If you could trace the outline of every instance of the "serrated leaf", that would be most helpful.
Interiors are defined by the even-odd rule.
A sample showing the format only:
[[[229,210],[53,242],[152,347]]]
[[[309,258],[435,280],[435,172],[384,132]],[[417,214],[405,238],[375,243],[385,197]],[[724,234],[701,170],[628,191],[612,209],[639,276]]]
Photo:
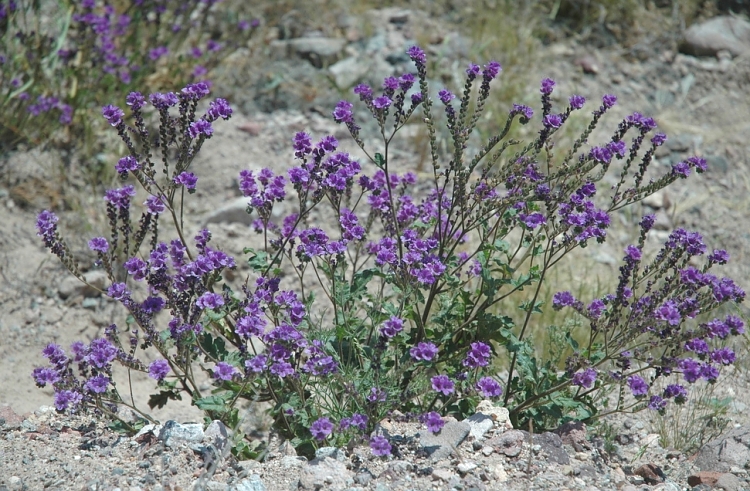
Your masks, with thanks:
[[[167,404],[169,400],[180,400],[182,399],[179,393],[176,393],[170,390],[171,391],[162,391],[158,394],[152,394],[149,398],[148,404],[151,409],[158,408],[163,408]]]
[[[227,406],[228,402],[235,396],[230,392],[226,392],[219,395],[212,395],[194,401],[194,404],[200,409],[206,411],[224,412],[228,409]]]

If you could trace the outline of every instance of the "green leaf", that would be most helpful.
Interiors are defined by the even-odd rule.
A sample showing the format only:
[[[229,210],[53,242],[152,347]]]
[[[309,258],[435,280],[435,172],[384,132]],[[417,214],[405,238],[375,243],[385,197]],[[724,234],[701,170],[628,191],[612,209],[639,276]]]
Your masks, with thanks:
[[[200,409],[206,411],[213,411],[221,413],[227,411],[228,407],[227,406],[229,402],[234,398],[234,394],[230,392],[224,392],[224,394],[208,396],[194,401],[194,404]]]
[[[148,404],[151,409],[158,408],[163,408],[167,404],[169,400],[180,400],[182,399],[180,394],[170,390],[168,391],[162,391],[158,394],[152,394],[149,398]]]
[[[120,434],[127,435],[140,431],[148,422],[147,420],[143,419],[137,419],[137,420],[127,425],[123,422],[119,420],[114,420],[107,426],[112,430]]]
[[[224,360],[228,353],[224,339],[220,337],[214,337],[205,331],[200,337],[199,340],[201,346],[212,358],[220,360]]]
[[[247,259],[247,263],[250,267],[252,269],[257,272],[261,272],[265,270],[268,266],[269,256],[265,251],[257,251],[252,248],[245,248],[242,252],[251,256]]]
[[[381,153],[376,153],[374,157],[375,163],[379,168],[383,169],[386,165],[386,161],[384,157]]]

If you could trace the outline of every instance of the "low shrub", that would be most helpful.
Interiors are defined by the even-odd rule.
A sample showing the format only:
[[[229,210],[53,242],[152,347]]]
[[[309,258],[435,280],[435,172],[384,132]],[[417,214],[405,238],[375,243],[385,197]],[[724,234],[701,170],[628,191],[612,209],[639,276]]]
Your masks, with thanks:
[[[700,234],[678,228],[650,260],[644,250],[655,216],[641,218],[637,242],[625,248],[615,291],[584,302],[565,290],[553,295],[552,309],[566,309],[586,327],[585,337],[561,336],[571,349],[563,370],[535,354],[531,333],[538,329],[534,317],[546,307],[538,296],[551,271],[570,251],[606,242],[612,214],[693,173],[707,170],[703,158],[691,157],[652,177],[653,152],[666,141],[653,119],[634,112],[601,145],[589,146],[587,140],[617,99],[607,94],[594,106],[590,123],[569,148],[555,148],[555,134],[587,101],[573,94],[562,111],[553,108],[554,80],[542,80],[538,135],[528,143],[506,138],[513,124],[529,124],[535,115],[531,107],[514,104],[501,131],[479,146],[471,138],[501,67],[497,62],[468,66],[462,95],[428,88],[425,53],[416,46],[408,50],[417,73],[385,78],[381,92],[361,84],[354,89],[368,118],[373,117],[382,138],[382,148],[366,147],[352,102],[338,102],[332,118],[346,127],[365,157],[364,164],[340,150],[332,135],[315,142],[303,131],[293,136],[292,145],[298,165],[281,176],[270,169],[242,170],[238,181],[264,246],[244,250],[253,273],[240,288],[230,289],[222,273],[237,266],[234,258],[211,245],[208,229],[189,240],[183,229],[183,205],[199,183],[191,164],[218,120],[232,116],[226,100],[214,99],[202,115],[196,109],[209,90],[204,83],[189,84],[178,93],[128,94],[132,126],[119,106],[105,106],[101,112],[129,149],[115,168],[123,178],[131,178],[149,194],[137,223],[132,217],[133,184],[105,193],[111,236],[94,238],[88,243],[111,282],[105,294],[129,310],[127,323],[108,327],[106,337],[72,345],[70,353],[51,343],[43,352],[50,364],[33,372],[38,385],[52,384],[58,411],[92,410],[116,418],[118,406],[127,406],[149,419],[147,412],[132,405],[111,383],[115,364],[147,373],[158,382],[151,408],[185,395],[208,416],[238,426],[238,400],[271,401],[275,429],[304,453],[319,445],[343,445],[353,439],[369,443],[375,455],[389,455],[394,443],[374,431],[379,420],[397,411],[440,432],[445,414],[461,418],[471,414],[480,400],[491,399],[508,407],[514,425],[548,429],[571,419],[591,420],[613,412],[655,410],[686,402],[690,383],[717,380],[720,367],[734,363],[736,355],[721,340],[744,332],[743,322],[732,314],[699,324],[694,317],[744,299],[745,293],[728,278],[715,276],[711,270],[729,260],[725,250],[708,250]],[[394,169],[389,149],[401,128],[411,120],[421,119],[430,137],[430,173],[419,183],[415,174]],[[41,212],[36,223],[41,238],[73,274],[84,279],[49,211]],[[501,301],[522,297],[520,323],[496,308]],[[296,211],[277,222],[273,208],[284,199],[294,202]],[[436,126],[442,117],[447,124],[449,153],[442,152]],[[146,109],[158,112],[159,133],[150,133],[143,121]],[[195,374],[199,368],[214,381],[210,394],[201,389]],[[657,380],[678,373],[685,382],[658,388]],[[492,367],[495,359],[507,360],[507,374],[501,377]],[[160,358],[146,365],[138,354],[155,349]],[[237,440],[234,452],[250,456],[249,442]],[[607,173],[616,174],[616,184],[608,189],[600,184]],[[164,223],[174,230],[176,239],[162,241]],[[164,326],[155,317],[164,310],[169,316]]]

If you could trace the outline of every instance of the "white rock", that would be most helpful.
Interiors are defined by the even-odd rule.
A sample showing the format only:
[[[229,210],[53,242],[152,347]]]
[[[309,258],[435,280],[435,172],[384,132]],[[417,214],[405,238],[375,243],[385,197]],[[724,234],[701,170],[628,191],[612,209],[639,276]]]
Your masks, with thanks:
[[[512,423],[510,421],[508,408],[495,406],[493,402],[489,400],[481,400],[477,406],[476,412],[488,415],[492,418],[496,425],[504,430],[513,429]]]
[[[476,463],[472,462],[463,462],[459,464],[458,464],[457,468],[460,473],[462,474],[466,474],[470,472],[478,467]]]
[[[202,441],[204,437],[204,433],[202,425],[197,423],[180,424],[172,420],[167,421],[159,434],[159,438],[164,441],[166,446],[172,447],[182,443],[193,443]]]

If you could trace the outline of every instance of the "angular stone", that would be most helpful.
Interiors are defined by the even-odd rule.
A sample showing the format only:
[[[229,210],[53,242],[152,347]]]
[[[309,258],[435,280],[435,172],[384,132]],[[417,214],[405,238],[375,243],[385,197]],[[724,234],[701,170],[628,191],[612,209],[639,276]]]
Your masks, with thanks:
[[[256,215],[247,213],[248,202],[248,198],[242,197],[227,203],[211,212],[205,219],[205,224],[220,223],[238,223],[250,226],[256,217]]]
[[[493,428],[494,424],[493,418],[486,414],[481,413],[477,413],[464,420],[464,421],[470,425],[470,436],[477,440],[481,440],[488,431]]]
[[[266,487],[258,474],[254,474],[234,485],[230,485],[229,490],[232,491],[266,491]]]
[[[698,56],[715,56],[721,51],[726,50],[735,56],[739,56],[750,51],[750,22],[737,17],[729,16],[718,16],[704,22],[692,25],[685,31],[683,44],[681,47],[684,52]]]
[[[159,434],[159,439],[164,441],[165,445],[171,447],[175,446],[181,443],[194,443],[202,441],[204,437],[204,432],[201,424],[195,423],[181,424],[169,419],[164,425]]]
[[[343,450],[339,449],[335,447],[321,447],[316,450],[315,455],[316,459],[320,459],[329,458],[342,462],[346,462],[346,456]]]
[[[10,430],[14,430],[20,428],[21,424],[25,419],[21,416],[16,414],[10,406],[6,404],[2,404],[0,407],[0,428],[4,428]]]
[[[646,484],[653,485],[663,482],[666,476],[660,468],[654,464],[645,464],[640,466],[633,472],[635,476],[639,476],[643,479]]]
[[[225,425],[220,420],[214,420],[208,426],[204,432],[204,442],[212,445],[219,450],[222,450],[225,446],[229,437],[228,431]]]
[[[545,453],[547,456],[548,461],[563,465],[566,465],[570,463],[570,459],[567,453],[563,447],[563,442],[560,436],[554,433],[548,432],[547,432],[533,436],[533,444],[541,446],[541,451]]]
[[[82,296],[89,298],[97,297],[101,295],[101,291],[105,290],[107,280],[107,276],[105,272],[100,270],[95,270],[87,272],[83,276],[87,283],[82,282],[78,278],[71,276],[65,278],[58,286],[58,294],[61,299],[66,299],[71,297]]]
[[[738,477],[731,473],[723,473],[718,479],[715,486],[718,489],[722,489],[726,491],[739,491],[746,488],[743,487],[743,484]]]
[[[451,455],[455,448],[459,446],[470,432],[471,426],[464,422],[448,421],[439,433],[435,434],[429,431],[419,433],[420,443],[434,461],[440,460]]]
[[[290,455],[282,457],[281,462],[281,467],[285,469],[292,469],[301,468],[307,465],[307,459],[303,456],[293,456]]]
[[[354,474],[348,470],[345,464],[336,460],[329,458],[319,459],[315,458],[307,466],[303,468],[299,480],[299,487],[302,489],[313,489],[342,490],[354,484]]]
[[[470,472],[478,467],[476,463],[468,461],[469,462],[463,462],[459,464],[458,463],[457,470],[462,474],[466,474]]]
[[[586,449],[591,449],[587,437],[587,429],[585,423],[578,421],[571,421],[559,427],[555,432],[561,439],[564,444],[572,446],[578,453]]]
[[[435,469],[432,473],[433,476],[439,479],[448,482],[457,475],[449,469],[443,468],[440,469]]]
[[[513,428],[512,424],[509,417],[509,412],[507,408],[499,406],[495,406],[491,400],[481,400],[477,406],[476,412],[490,416],[497,425],[504,430]]]
[[[688,484],[692,487],[695,487],[700,485],[704,485],[708,486],[712,488],[714,487],[719,477],[725,474],[721,472],[709,471],[702,471],[690,476],[687,479]]]
[[[295,56],[309,61],[314,67],[319,69],[330,66],[337,61],[346,44],[346,40],[338,38],[308,37],[285,40],[276,40],[271,42],[270,47],[273,57],[277,59]]]
[[[505,455],[509,457],[514,457],[520,454],[524,444],[527,442],[528,438],[526,432],[519,430],[511,430],[492,438],[487,443],[497,452]]]

